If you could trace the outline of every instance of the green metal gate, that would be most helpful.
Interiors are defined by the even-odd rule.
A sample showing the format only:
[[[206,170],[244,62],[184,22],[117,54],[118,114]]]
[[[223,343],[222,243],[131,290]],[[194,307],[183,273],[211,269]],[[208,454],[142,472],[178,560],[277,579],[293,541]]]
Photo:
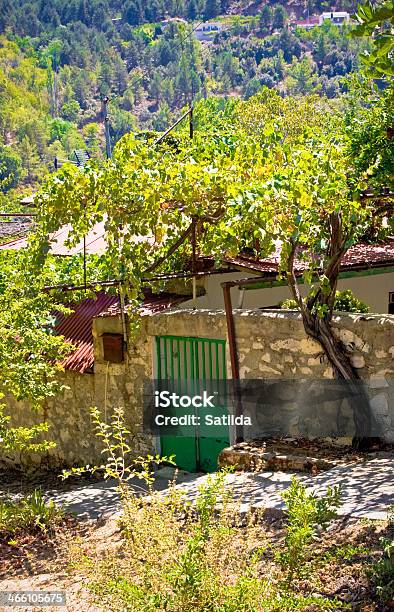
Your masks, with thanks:
[[[226,381],[226,344],[225,340],[166,335],[156,337],[157,363],[157,380],[169,380],[176,387],[177,382],[188,387],[187,393],[194,394],[199,393],[206,383],[217,380]],[[214,471],[217,467],[217,459],[220,452],[223,448],[229,445],[229,427],[225,425],[206,426],[203,419],[199,428],[191,426],[182,427],[182,436],[161,436],[161,451],[164,456],[175,455],[175,461],[180,468],[190,471],[202,470],[207,472]],[[217,406],[210,410],[210,414],[220,416],[224,413],[223,406]]]

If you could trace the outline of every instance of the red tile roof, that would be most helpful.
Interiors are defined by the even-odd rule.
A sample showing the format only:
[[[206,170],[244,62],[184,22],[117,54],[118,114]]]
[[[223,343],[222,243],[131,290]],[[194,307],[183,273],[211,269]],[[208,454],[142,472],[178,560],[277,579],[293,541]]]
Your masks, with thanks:
[[[394,265],[394,237],[391,237],[377,244],[360,243],[350,248],[342,259],[341,267],[344,268],[360,267],[369,268],[377,267],[382,264]]]
[[[89,298],[76,305],[70,305],[73,311],[69,316],[60,313],[57,315],[56,334],[64,336],[65,340],[77,348],[62,362],[63,367],[68,370],[83,373],[91,371],[94,363],[94,357],[92,327],[94,317],[101,316],[117,316],[120,312],[119,301],[117,296],[108,295],[101,291],[94,299]],[[189,296],[181,296],[167,293],[153,294],[147,292],[145,299],[141,308],[141,314],[152,314],[158,311],[168,308],[189,298]]]
[[[70,256],[83,253],[84,249],[84,242],[82,238],[74,247],[66,246],[72,226],[68,224],[62,226],[55,232],[49,234],[50,254],[58,256]],[[105,234],[105,220],[95,224],[87,233],[85,237],[85,246],[87,254],[96,255],[101,255],[105,253],[107,249],[107,242]],[[19,238],[0,245],[0,250],[20,250],[28,247],[28,238]],[[151,245],[153,242],[153,238],[144,236],[134,236],[134,242],[148,241]]]
[[[345,254],[342,259],[341,266],[342,271],[350,270],[355,268],[360,269],[367,269],[377,267],[394,265],[394,237],[391,237],[377,244],[360,243],[351,247]],[[267,258],[261,259],[256,259],[252,257],[243,256],[233,257],[225,257],[224,261],[237,267],[244,268],[256,272],[263,275],[264,273],[273,274],[277,272],[280,254],[278,247],[275,252]],[[301,273],[305,268],[305,264],[298,260],[296,263],[296,272]]]
[[[71,225],[64,225],[55,232],[51,234],[49,238],[50,246],[50,252],[52,255],[65,256],[69,256],[83,253],[84,245],[83,238],[73,247],[65,246],[71,229]],[[104,222],[100,222],[90,229],[85,238],[86,244],[86,253],[99,255],[105,253],[107,246],[104,234]],[[0,246],[0,250],[20,250],[28,247],[28,238],[21,238],[16,240],[11,241]]]

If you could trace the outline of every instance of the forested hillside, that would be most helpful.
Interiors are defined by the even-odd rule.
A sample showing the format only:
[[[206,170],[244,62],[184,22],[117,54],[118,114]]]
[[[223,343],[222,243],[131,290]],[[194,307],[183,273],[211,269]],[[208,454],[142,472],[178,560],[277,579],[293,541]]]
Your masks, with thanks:
[[[356,68],[360,49],[367,43],[346,36],[348,28],[328,24],[308,30],[296,27],[296,21],[328,9],[329,3],[311,0],[307,3],[269,4],[258,2],[220,0],[71,0],[65,3],[58,0],[2,0],[0,10],[0,189],[9,199],[15,189],[30,188],[53,164],[53,160],[72,158],[75,150],[84,149],[94,156],[103,154],[103,128],[101,100],[109,96],[110,133],[113,144],[130,129],[164,130],[184,105],[196,99],[213,95],[250,97],[264,85],[278,90],[284,95],[317,92],[333,98],[346,89],[344,77]],[[207,40],[197,40],[195,30],[200,23],[212,19],[220,23],[220,29]],[[352,10],[353,3],[346,0],[335,7]]]

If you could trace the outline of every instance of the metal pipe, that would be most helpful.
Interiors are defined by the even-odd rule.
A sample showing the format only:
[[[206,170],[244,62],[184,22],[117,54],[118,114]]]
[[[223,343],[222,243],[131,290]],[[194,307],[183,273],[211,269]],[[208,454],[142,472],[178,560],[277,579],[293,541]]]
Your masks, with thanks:
[[[166,280],[183,279],[223,274],[234,272],[230,269],[218,269],[216,270],[211,270],[192,273],[177,273],[157,275],[149,278],[146,277],[141,279],[141,282],[146,284],[152,282]],[[111,287],[126,283],[126,279],[121,280],[101,281],[94,281],[88,284],[87,283],[87,288],[94,289],[98,287]],[[61,285],[44,286],[42,290],[46,291],[52,290],[71,291],[83,290],[86,285],[69,285],[65,284]]]
[[[235,329],[231,296],[230,290],[231,286],[227,283],[222,283],[221,285],[223,289],[224,304],[225,310],[230,354],[230,358],[232,373],[232,378],[235,380],[239,380],[239,366],[237,348],[236,344]]]
[[[190,109],[188,109],[180,118],[157,139],[154,143],[155,145],[160,144],[165,137],[178,125],[179,125],[184,118],[190,114]]]
[[[239,309],[242,309],[243,307],[245,293],[245,289],[243,286],[240,290],[238,306]]]
[[[225,285],[231,288],[232,287],[243,287],[249,285],[257,284],[263,281],[267,281],[267,275],[263,276],[257,276],[252,278],[248,278],[231,281],[227,281],[221,284],[222,288]],[[275,278],[277,276],[276,272],[275,274]]]
[[[28,217],[37,216],[37,213],[0,213],[0,217],[16,217],[21,218]]]
[[[189,133],[190,139],[193,139],[194,133],[193,111],[193,107],[191,104],[189,111]]]
[[[232,304],[230,291],[231,289],[231,284],[226,282],[221,284],[223,291],[224,302],[227,327],[232,375],[233,380],[235,381],[234,386],[236,405],[235,416],[242,416],[243,412],[241,392],[239,384],[240,376],[238,355]],[[235,432],[236,443],[243,441],[243,426],[237,425]]]
[[[267,279],[266,275],[261,277],[247,278],[234,281],[228,281],[221,283],[223,290],[224,302],[226,317],[228,339],[229,341],[230,358],[232,371],[232,377],[235,382],[234,386],[236,406],[236,416],[243,415],[242,395],[239,382],[240,378],[239,363],[234,320],[232,304],[230,291],[232,287],[242,287],[255,284]],[[243,432],[243,426],[236,426],[236,443],[243,441],[244,437]]]

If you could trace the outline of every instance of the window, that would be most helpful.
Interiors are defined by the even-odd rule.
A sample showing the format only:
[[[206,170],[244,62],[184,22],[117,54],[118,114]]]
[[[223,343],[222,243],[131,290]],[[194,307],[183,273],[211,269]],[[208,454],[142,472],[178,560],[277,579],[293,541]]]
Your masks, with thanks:
[[[389,292],[389,300],[388,313],[390,314],[394,314],[394,292]]]

